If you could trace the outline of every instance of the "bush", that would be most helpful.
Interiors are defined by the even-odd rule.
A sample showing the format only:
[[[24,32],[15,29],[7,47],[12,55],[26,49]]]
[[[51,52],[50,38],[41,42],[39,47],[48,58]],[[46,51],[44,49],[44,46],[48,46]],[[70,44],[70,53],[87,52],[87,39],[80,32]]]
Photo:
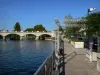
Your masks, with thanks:
[[[78,40],[75,38],[71,38],[70,37],[71,41],[78,42],[84,42],[82,40]]]

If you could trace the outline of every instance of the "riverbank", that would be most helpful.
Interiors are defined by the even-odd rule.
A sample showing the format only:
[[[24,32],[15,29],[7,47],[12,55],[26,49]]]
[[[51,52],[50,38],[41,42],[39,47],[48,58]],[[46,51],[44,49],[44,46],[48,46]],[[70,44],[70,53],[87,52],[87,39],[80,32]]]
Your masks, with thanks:
[[[88,58],[86,57],[85,53],[85,49],[78,49],[74,48],[71,44],[69,44],[67,40],[64,40],[64,50],[66,55],[64,56],[66,57],[65,60],[65,75],[100,75],[97,71],[96,66],[96,62],[90,62]]]

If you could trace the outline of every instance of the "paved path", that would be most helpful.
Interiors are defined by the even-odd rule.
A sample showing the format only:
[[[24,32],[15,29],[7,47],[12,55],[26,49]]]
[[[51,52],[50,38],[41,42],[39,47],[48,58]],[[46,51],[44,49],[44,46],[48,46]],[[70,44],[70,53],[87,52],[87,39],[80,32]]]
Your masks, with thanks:
[[[65,54],[68,54],[64,56],[66,57],[65,61],[66,63],[65,66],[65,75],[100,75],[100,73],[97,72],[96,67],[96,62],[90,62],[89,60],[85,55],[85,49],[76,49],[70,44],[66,41],[65,40],[64,46],[65,44],[64,48],[65,46]]]

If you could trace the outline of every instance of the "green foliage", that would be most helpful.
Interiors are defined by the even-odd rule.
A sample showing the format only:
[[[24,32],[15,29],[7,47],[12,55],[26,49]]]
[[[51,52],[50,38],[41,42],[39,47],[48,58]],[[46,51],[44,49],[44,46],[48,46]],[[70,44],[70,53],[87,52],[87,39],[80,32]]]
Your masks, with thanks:
[[[84,42],[82,40],[78,40],[75,38],[71,38],[71,41],[78,42]]]
[[[34,31],[44,32],[42,31],[46,32],[46,30],[42,25],[41,23],[40,25],[33,26],[35,27],[33,28],[28,28],[24,31],[32,32],[33,31],[36,32]]]
[[[64,21],[65,26],[66,24],[65,32],[65,36],[69,38],[70,38],[72,34],[75,34],[77,38],[79,35],[79,31],[82,27],[83,23],[84,23],[83,20],[81,21],[76,22],[78,21],[74,22],[70,21],[74,18],[69,14],[68,16],[65,16]],[[84,16],[84,18],[85,18],[85,17]]]
[[[98,35],[100,36],[100,12],[98,12],[88,15],[86,19],[87,19],[87,23],[86,26],[87,28],[86,33],[87,31],[87,36]]]
[[[25,31],[31,32],[34,31],[33,28],[27,28]]]
[[[40,24],[35,26],[34,26],[33,30],[36,31],[41,31],[39,32],[45,31],[46,33],[46,29],[42,26],[44,25]]]
[[[72,17],[69,13],[66,17],[65,15],[65,19],[72,19]]]
[[[19,22],[16,22],[15,26],[14,27],[14,31],[21,31],[21,28]]]
[[[81,19],[86,19],[87,17],[88,16],[85,16],[81,17]]]
[[[59,28],[59,32],[60,31],[64,32],[63,28],[60,26]]]
[[[66,30],[66,35],[65,33],[66,37],[71,38],[71,35],[74,34],[78,35],[80,28],[81,27],[67,27]]]

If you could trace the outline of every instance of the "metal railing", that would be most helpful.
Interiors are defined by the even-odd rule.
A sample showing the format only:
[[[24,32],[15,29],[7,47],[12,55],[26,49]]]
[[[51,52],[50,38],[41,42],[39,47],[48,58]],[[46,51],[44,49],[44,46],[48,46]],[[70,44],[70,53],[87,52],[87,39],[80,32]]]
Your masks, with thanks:
[[[38,69],[35,73],[34,75],[52,75],[53,71],[53,66],[54,60],[53,62],[54,58],[54,50],[52,53],[43,63]]]
[[[59,51],[59,59],[56,55],[56,53],[54,50],[51,55],[47,57],[45,61],[43,63],[38,69],[35,73],[34,75],[65,75],[65,68],[64,64],[65,66],[64,57],[64,43],[63,45],[64,42],[61,43],[62,46],[60,50]]]

